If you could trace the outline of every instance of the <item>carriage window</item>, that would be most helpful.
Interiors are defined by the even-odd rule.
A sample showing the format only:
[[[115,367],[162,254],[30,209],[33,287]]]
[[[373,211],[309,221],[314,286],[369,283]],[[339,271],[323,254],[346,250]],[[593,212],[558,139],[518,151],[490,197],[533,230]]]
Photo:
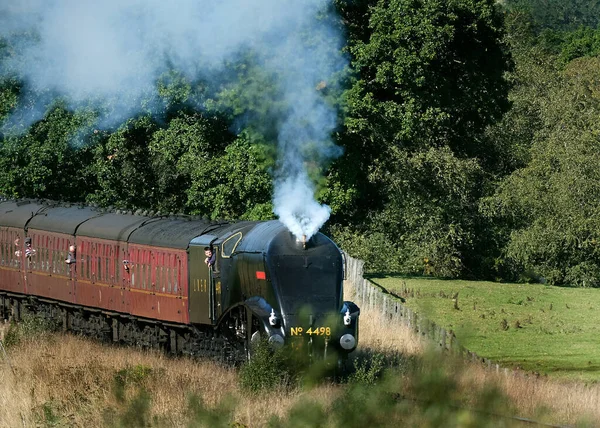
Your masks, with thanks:
[[[155,284],[156,288],[160,291],[164,291],[164,289],[161,289],[160,277],[159,272],[159,267],[157,266],[155,266],[154,271]]]
[[[222,258],[230,258],[242,238],[242,234],[243,233],[239,232],[234,234],[225,240],[222,245]]]
[[[174,292],[176,293],[178,289],[178,283],[180,267],[180,261],[178,258],[178,265],[175,269],[174,276]]]
[[[20,248],[20,239],[17,234],[12,241],[11,239],[10,253],[12,264],[16,267],[18,267],[19,263],[19,258],[22,250]]]
[[[81,257],[80,259],[82,262],[80,266],[80,271],[79,273],[82,279],[86,277],[86,268],[85,257]],[[82,243],[79,250],[81,256],[84,252],[84,247],[83,243]]]
[[[165,269],[166,280],[168,288],[168,289],[172,289],[172,288],[171,269],[167,266]]]
[[[151,288],[152,286],[152,273],[151,266],[149,263],[147,266],[146,273],[147,277],[146,280],[147,288]]]
[[[166,280],[166,268],[163,266],[161,266],[160,274],[161,276],[161,283],[164,289],[166,285],[168,293],[169,292],[171,292],[171,284],[168,284]]]
[[[146,266],[147,265],[143,264],[141,266],[141,285],[143,289],[146,289],[147,285],[146,280]]]

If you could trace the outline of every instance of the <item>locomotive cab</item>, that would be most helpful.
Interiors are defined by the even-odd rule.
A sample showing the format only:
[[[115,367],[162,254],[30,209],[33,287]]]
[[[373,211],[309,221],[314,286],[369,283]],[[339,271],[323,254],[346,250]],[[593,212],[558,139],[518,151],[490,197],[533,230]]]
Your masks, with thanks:
[[[219,247],[212,244],[217,237],[210,235],[204,235],[192,241],[188,251],[189,257],[189,273],[190,322],[200,324],[214,324],[222,313],[221,296],[221,280],[220,278]],[[205,261],[206,257],[205,252],[205,247],[210,247],[215,254],[215,262],[213,266],[209,266]]]

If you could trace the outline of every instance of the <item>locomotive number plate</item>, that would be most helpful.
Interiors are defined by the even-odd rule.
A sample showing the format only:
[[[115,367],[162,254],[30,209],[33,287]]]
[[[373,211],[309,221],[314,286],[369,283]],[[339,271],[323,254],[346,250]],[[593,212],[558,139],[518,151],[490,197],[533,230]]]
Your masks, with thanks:
[[[290,335],[293,336],[313,335],[320,336],[331,336],[331,327],[318,327],[310,328],[306,330],[302,327],[292,327],[290,330]]]

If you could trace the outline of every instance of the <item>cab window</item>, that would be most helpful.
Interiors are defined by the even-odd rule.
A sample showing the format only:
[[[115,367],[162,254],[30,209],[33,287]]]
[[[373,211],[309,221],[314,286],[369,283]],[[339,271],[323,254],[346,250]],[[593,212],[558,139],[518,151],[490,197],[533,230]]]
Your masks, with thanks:
[[[239,232],[234,234],[225,240],[222,245],[222,258],[229,258],[234,252],[242,238],[242,234],[243,233]]]

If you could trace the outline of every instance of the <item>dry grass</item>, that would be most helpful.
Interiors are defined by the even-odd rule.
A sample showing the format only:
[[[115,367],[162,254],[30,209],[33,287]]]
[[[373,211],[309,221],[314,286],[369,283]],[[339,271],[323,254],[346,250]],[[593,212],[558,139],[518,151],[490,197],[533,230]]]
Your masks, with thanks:
[[[423,338],[404,326],[399,326],[389,322],[379,311],[364,306],[361,310],[359,326],[359,349],[368,349],[376,352],[387,353],[402,353],[406,355],[414,355],[421,354],[427,345]],[[350,283],[346,282],[344,288],[344,299],[351,301],[355,300],[354,291]]]
[[[424,339],[407,328],[393,324],[387,320],[378,312],[370,310],[368,309],[361,309],[359,332],[359,345],[360,349],[368,349],[375,352],[388,353],[401,353],[405,355],[417,355],[422,353],[427,346],[427,344]]]
[[[194,394],[202,399],[208,407],[214,407],[230,396],[236,401],[231,420],[250,427],[266,425],[272,415],[283,417],[302,400],[316,400],[327,408],[342,392],[343,387],[328,383],[306,392],[301,389],[268,391],[257,395],[249,395],[239,390],[237,371],[211,363],[169,358],[162,354],[108,346],[68,335],[46,335],[34,341],[26,341],[8,350],[9,362],[0,354],[0,428],[42,426],[55,417],[54,426],[104,427],[108,417],[121,415],[128,409],[115,392],[115,378],[119,372],[140,370],[142,374],[125,389],[126,396],[131,399],[142,388],[150,394],[149,414],[155,418],[154,426],[187,426],[189,419],[187,413],[189,397]],[[561,382],[519,374],[507,376],[486,370],[479,365],[469,363],[461,370],[459,380],[467,402],[476,403],[476,394],[485,386],[496,385],[499,390],[512,401],[517,415],[552,423],[573,424],[582,420],[582,415],[588,414],[590,419],[600,425],[600,386]],[[363,308],[361,315],[360,348],[364,353],[377,353],[418,357],[425,353],[427,345],[422,337],[414,334],[408,328],[391,325],[376,312]],[[542,408],[548,409],[544,415],[539,412]]]
[[[160,426],[186,426],[188,403],[191,393],[200,397],[208,407],[213,407],[228,397],[233,397],[236,405],[232,419],[248,426],[264,426],[272,415],[283,417],[298,400],[306,398],[301,390],[287,391],[283,389],[255,396],[244,394],[239,390],[236,371],[213,363],[170,358],[162,354],[107,346],[88,340],[67,335],[48,335],[40,340],[26,342],[9,350],[9,365],[4,359],[0,360],[0,427],[36,426],[49,418],[48,411],[57,416],[61,424],[79,427],[105,427],[107,413],[119,414],[124,408],[117,398],[114,390],[115,376],[120,370],[134,370],[138,368],[149,368],[149,374],[138,382],[151,396],[150,414],[158,419]],[[310,398],[325,403],[330,402],[337,393],[338,387],[334,385],[323,385],[310,392]],[[127,398],[132,398],[138,390],[135,385],[126,389]]]
[[[545,377],[539,377],[518,372],[512,372],[507,375],[493,371],[485,370],[483,367],[471,364],[468,370],[464,370],[462,379],[466,385],[472,384],[479,385],[496,385],[503,394],[510,398],[520,415],[553,423],[574,424],[586,421],[594,426],[600,426],[600,384],[587,385],[581,382],[569,381],[559,381]]]

